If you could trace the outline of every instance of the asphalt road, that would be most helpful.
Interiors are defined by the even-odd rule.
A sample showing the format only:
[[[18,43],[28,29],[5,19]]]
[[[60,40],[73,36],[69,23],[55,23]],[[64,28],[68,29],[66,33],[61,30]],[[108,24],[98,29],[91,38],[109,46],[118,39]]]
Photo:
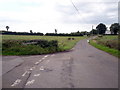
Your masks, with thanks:
[[[79,42],[77,44],[73,49],[67,52],[58,53],[54,54],[43,55],[27,56],[3,56],[3,61],[9,62],[9,61],[16,60],[23,61],[16,65],[13,61],[13,64],[10,65],[12,68],[10,70],[3,73],[3,78],[2,76],[3,82],[3,88],[118,88],[118,59],[115,57],[97,49],[88,44],[86,39],[84,40],[82,40]],[[3,65],[3,69],[8,68],[8,65]],[[12,67],[13,65],[15,66],[13,67]]]

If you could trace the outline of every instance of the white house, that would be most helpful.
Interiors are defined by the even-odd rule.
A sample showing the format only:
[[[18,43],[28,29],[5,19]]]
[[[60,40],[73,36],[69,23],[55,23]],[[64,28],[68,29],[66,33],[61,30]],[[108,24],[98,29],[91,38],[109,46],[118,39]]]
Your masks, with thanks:
[[[110,30],[106,30],[105,34],[111,34]]]

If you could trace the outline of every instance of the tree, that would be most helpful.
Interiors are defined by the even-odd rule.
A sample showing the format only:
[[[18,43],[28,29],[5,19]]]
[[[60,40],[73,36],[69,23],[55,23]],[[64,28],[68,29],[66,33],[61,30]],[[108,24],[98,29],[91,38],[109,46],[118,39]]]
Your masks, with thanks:
[[[57,29],[55,29],[55,33],[57,34]]]
[[[9,28],[9,27],[10,26],[6,26],[7,32]]]
[[[81,35],[87,35],[87,31],[83,31],[79,33],[83,34]]]
[[[105,33],[107,29],[106,25],[102,23],[100,23],[96,28],[98,33],[101,34],[105,34]]]
[[[30,29],[30,33],[33,33],[32,29],[31,31]]]
[[[111,34],[115,34],[116,35],[119,31],[120,27],[119,23],[115,23],[111,25],[110,28]]]
[[[77,33],[80,33],[78,30]]]
[[[95,35],[98,34],[98,31],[95,29],[94,29],[90,31],[90,35],[91,34]]]

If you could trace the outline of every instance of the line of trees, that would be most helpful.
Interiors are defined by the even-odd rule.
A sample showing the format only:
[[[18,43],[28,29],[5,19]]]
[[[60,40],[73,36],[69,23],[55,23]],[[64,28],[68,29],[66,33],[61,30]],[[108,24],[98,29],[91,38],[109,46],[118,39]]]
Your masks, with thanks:
[[[111,34],[115,34],[120,33],[120,27],[119,23],[115,23],[111,25],[110,28]]]
[[[90,34],[95,34],[93,35],[100,34],[105,34],[105,33],[107,30],[107,28],[105,24],[101,23],[98,25],[97,25],[96,29],[92,29],[90,32]],[[116,34],[120,33],[120,24],[118,23],[113,23],[115,24],[111,24],[110,29],[111,34],[118,35]]]
[[[36,35],[43,36],[45,34],[41,33],[37,32],[37,33],[32,32],[32,31],[31,29],[29,34],[29,32],[19,32],[5,31],[0,31],[1,34],[6,35]],[[86,34],[83,32],[75,32],[73,33],[46,33],[45,36],[82,36]]]
[[[65,33],[57,33],[59,34],[53,33],[46,33],[45,36],[84,36],[80,33],[69,33],[71,34]]]
[[[9,27],[10,26],[6,26],[7,31],[0,31],[1,34],[6,35],[38,35],[43,36],[45,34],[42,33],[38,33],[40,32],[34,33],[31,29],[30,32],[16,32],[8,31]],[[55,29],[55,33],[46,33],[45,36],[81,36],[85,35],[86,32],[80,32],[78,31],[79,32],[68,33],[70,34],[66,33],[57,33],[57,29]]]
[[[0,31],[1,34],[6,35],[36,35],[43,36],[45,34],[41,33],[37,32],[38,33],[33,33],[31,29],[30,32],[31,33],[25,32],[18,32],[4,31]],[[83,31],[82,33],[80,32],[76,32],[72,33],[69,33],[71,34],[65,33],[46,33],[45,36],[83,36]]]
[[[5,31],[1,31],[0,33],[4,35],[36,35],[43,36],[45,34],[41,33],[37,32],[38,33],[29,32],[31,33],[27,32],[17,32]]]
[[[45,36],[78,36],[89,35],[93,34],[92,35],[102,34],[106,34],[107,28],[105,24],[101,23],[97,25],[96,28],[97,29],[93,29],[89,32],[85,31],[79,32],[80,31],[76,32],[67,34],[69,33],[57,33],[57,29],[55,29],[55,33],[46,33]],[[44,34],[39,32],[35,33],[31,30],[30,29],[30,33],[26,32],[12,32],[7,30],[11,27],[7,26],[6,27],[7,31],[3,31],[1,32],[2,34],[13,35],[38,35],[43,36]],[[118,35],[116,34],[120,33],[120,24],[118,23],[113,23],[115,24],[111,24],[110,28],[109,26],[111,34]]]
[[[0,31],[1,34],[6,35],[36,35],[43,36],[45,34],[41,33],[35,33],[21,32],[14,32],[6,31],[2,31],[1,33]],[[71,34],[65,33],[57,33],[59,34],[53,33],[46,33],[45,36],[83,36],[83,34],[79,33],[69,33]]]

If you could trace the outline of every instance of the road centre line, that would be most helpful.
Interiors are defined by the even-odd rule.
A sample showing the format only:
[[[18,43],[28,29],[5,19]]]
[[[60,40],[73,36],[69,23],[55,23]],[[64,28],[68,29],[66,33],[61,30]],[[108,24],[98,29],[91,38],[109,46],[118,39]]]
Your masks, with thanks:
[[[45,57],[41,58],[44,59],[45,59]]]
[[[50,55],[47,55],[43,57],[45,57],[45,58],[49,56]]]
[[[41,62],[36,62],[35,65],[37,65]]]
[[[30,85],[34,83],[36,81],[34,80],[30,80],[32,81],[28,81],[26,84],[26,85]]]
[[[44,59],[50,55],[47,55],[42,58],[43,59]]]
[[[25,71],[22,76],[24,77],[25,75],[31,73],[29,71]]]
[[[40,63],[42,60],[39,60]]]
[[[18,85],[21,81],[22,80],[18,79],[11,85],[12,87]],[[30,80],[32,81],[29,81],[25,84],[28,85],[33,84],[35,80]],[[25,71],[22,75],[24,78],[25,75],[31,73],[29,71]],[[38,64],[43,60],[39,60],[39,61],[34,64],[36,65]],[[31,71],[36,68],[34,67],[32,67],[29,69]],[[41,65],[40,70],[44,70],[44,67],[42,66]],[[40,74],[36,74],[34,75],[35,77],[40,76]],[[44,59],[50,55],[47,55],[42,58],[43,59]],[[50,60],[47,60],[47,64],[49,61]]]
[[[40,70],[44,70],[44,67],[42,66],[41,65]]]
[[[11,86],[13,87],[19,84],[22,80],[21,79],[17,79]],[[35,70],[35,67],[32,67],[29,69],[30,71],[26,71],[22,74],[23,78],[25,75],[31,73],[29,72],[33,70],[34,68]],[[28,81],[26,84],[26,85],[30,85],[34,83],[36,81],[34,80],[30,80],[32,81]],[[37,61],[39,62],[35,62],[35,65],[39,64],[42,60]],[[50,55],[47,55],[42,58],[43,59],[44,59],[48,57]],[[42,66],[41,65],[40,70],[44,70],[44,67]],[[34,74],[35,77],[40,76],[40,74]],[[49,61],[50,60],[47,60],[47,64]],[[54,55],[53,54],[53,56],[54,56]]]
[[[22,80],[18,79],[11,85],[13,87],[19,84],[21,81]]]
[[[40,74],[34,74],[35,78],[36,77],[40,76]]]
[[[33,67],[29,69],[31,71],[36,68],[34,67]]]

